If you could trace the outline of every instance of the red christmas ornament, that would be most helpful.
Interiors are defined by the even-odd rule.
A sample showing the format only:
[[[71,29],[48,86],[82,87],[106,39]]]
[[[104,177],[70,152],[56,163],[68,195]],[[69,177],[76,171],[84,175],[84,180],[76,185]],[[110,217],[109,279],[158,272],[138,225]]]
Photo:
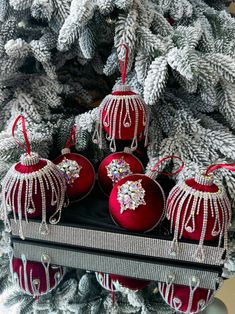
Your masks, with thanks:
[[[199,313],[207,307],[210,303],[214,295],[215,291],[201,288],[198,288],[199,282],[196,278],[192,278],[190,286],[177,285],[172,283],[158,283],[159,292],[164,300],[171,308],[179,313],[194,314]]]
[[[147,107],[142,98],[137,94],[132,91],[130,86],[125,85],[128,59],[128,47],[125,45],[120,45],[126,48],[126,55],[124,63],[120,60],[120,65],[122,77],[122,85],[118,86],[110,95],[106,96],[100,105],[99,117],[93,137],[93,141],[99,144],[100,148],[102,148],[102,129],[104,129],[107,134],[107,138],[110,142],[110,148],[112,152],[116,152],[116,140],[132,140],[131,147],[132,151],[136,149],[138,145],[138,138],[142,133],[145,135],[146,143],[147,145],[148,121],[148,112]]]
[[[129,153],[124,151],[125,152],[118,152],[111,154],[104,159],[100,165],[98,171],[98,177],[99,183],[104,193],[109,194],[112,189],[114,184],[118,182],[121,179],[131,174],[138,173],[143,173],[144,169],[142,163],[133,155]]]
[[[48,255],[43,255],[41,259],[41,263],[27,260],[23,253],[20,258],[22,259],[13,257],[11,261],[11,270],[13,281],[24,292],[37,298],[40,296],[48,293],[56,287],[60,282],[63,277],[64,273],[63,267],[55,265],[50,265],[50,259]]]
[[[59,223],[64,202],[66,186],[64,178],[58,168],[49,160],[40,158],[37,153],[31,152],[26,130],[25,121],[24,117],[20,115],[15,121],[12,130],[13,137],[18,122],[22,119],[22,127],[27,153],[22,155],[19,162],[13,165],[7,173],[2,183],[3,206],[4,212],[4,219],[7,230],[11,231],[10,224],[8,217],[8,212],[13,211],[14,219],[17,223],[17,215],[19,222],[19,233],[21,238],[24,239],[24,236],[22,226],[22,217],[28,222],[28,218],[42,218],[39,230],[41,234],[47,234],[49,231],[46,218],[48,212],[52,214],[48,221],[53,224]],[[17,140],[18,146],[23,147],[23,145]]]
[[[205,174],[198,174],[195,178],[191,178],[182,183],[180,182],[174,187],[169,195],[167,202],[167,217],[171,222],[171,232],[174,228],[174,237],[172,245],[172,254],[176,254],[179,248],[178,245],[178,238],[184,238],[199,241],[199,245],[197,250],[195,253],[195,259],[201,262],[204,260],[204,253],[203,246],[204,242],[219,238],[219,246],[221,246],[222,239],[224,238],[224,248],[227,249],[227,233],[231,220],[231,205],[227,195],[223,186],[215,183],[212,172],[220,168],[225,168],[232,171],[235,171],[235,165],[230,165],[223,164],[210,166]]]
[[[148,286],[149,282],[150,281],[144,280],[143,280],[117,275],[104,273],[100,272],[95,272],[97,280],[103,288],[109,291],[114,292],[119,291],[124,288],[129,289],[134,291],[138,291],[143,289]]]
[[[70,152],[70,148],[75,145],[76,139],[75,135],[76,127],[74,126],[65,146],[65,147],[62,151],[62,155],[56,158],[53,162],[57,165],[64,175],[67,185],[67,195],[69,199],[73,201],[76,200],[80,200],[88,195],[92,189],[95,183],[95,172],[93,167],[89,160],[83,156],[79,154],[73,153]]]
[[[165,210],[165,195],[159,183],[154,180],[156,177],[156,169],[165,159],[174,158],[180,159],[174,156],[172,157],[167,157],[159,161],[151,171],[145,175],[143,174],[133,174],[122,179],[115,184],[110,195],[109,202],[109,212],[115,223],[121,227],[130,231],[143,232],[150,231],[155,228],[164,216]],[[178,173],[182,167],[175,173]]]

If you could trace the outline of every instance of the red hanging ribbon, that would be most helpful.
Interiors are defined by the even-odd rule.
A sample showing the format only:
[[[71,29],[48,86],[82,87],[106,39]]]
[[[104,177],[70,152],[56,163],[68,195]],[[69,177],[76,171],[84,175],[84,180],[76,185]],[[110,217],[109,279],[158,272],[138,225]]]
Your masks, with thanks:
[[[208,167],[206,172],[205,175],[207,176],[211,173],[219,169],[223,168],[233,172],[235,172],[235,164],[216,164],[212,165]]]
[[[128,64],[129,52],[128,46],[126,44],[122,44],[118,47],[124,47],[125,49],[125,57],[124,61],[122,60],[120,60],[120,70],[122,77],[122,84],[124,85],[126,81],[127,68]]]
[[[17,144],[24,150],[26,145],[26,151],[29,156],[31,152],[31,150],[30,145],[27,134],[26,127],[25,119],[23,115],[19,115],[16,119],[12,127],[12,135],[14,138]],[[20,120],[21,120],[22,124],[22,129],[24,137],[25,142],[25,146],[21,143],[20,142],[20,141],[15,138],[15,130],[17,125]]]
[[[66,143],[65,148],[69,148],[73,147],[76,143],[76,125],[74,125],[71,132],[69,137]]]
[[[159,173],[160,174],[166,175],[168,176],[172,176],[177,174],[181,172],[184,167],[184,163],[180,157],[176,156],[168,156],[166,157],[165,157],[159,160],[156,164],[151,170],[152,172],[156,172],[155,171]],[[158,166],[164,162],[165,160],[169,160],[170,159],[176,159],[180,161],[181,163],[181,165],[175,172],[171,173],[164,172],[160,172],[157,170]]]

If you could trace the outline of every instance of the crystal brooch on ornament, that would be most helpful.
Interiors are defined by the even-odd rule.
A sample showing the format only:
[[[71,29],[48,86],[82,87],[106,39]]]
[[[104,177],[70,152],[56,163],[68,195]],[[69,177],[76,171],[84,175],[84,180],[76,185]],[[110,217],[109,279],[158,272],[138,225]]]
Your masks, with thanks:
[[[113,159],[106,167],[107,171],[107,175],[112,181],[114,183],[118,182],[118,181],[127,176],[132,174],[130,167],[130,166],[124,159],[124,157],[119,158],[121,159]]]
[[[117,199],[119,202],[121,206],[121,214],[126,210],[131,209],[129,210],[134,210],[140,206],[141,205],[146,205],[146,203],[144,199],[145,193],[145,191],[142,186],[141,182],[142,180],[141,179],[137,181],[128,181],[122,185],[118,187],[118,192]]]
[[[68,185],[73,185],[75,180],[79,178],[82,167],[74,160],[69,160],[71,159],[64,158],[62,162],[58,164],[59,169],[64,173],[65,179]]]

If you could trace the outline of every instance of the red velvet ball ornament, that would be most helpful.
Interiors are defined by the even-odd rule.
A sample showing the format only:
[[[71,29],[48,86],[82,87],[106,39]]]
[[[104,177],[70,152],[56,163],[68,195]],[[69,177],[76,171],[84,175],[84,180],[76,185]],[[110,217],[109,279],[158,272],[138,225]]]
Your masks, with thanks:
[[[117,86],[116,90],[111,93],[110,95],[106,96],[100,105],[99,116],[93,137],[93,141],[99,144],[100,148],[102,147],[102,128],[106,132],[107,138],[110,142],[110,148],[112,152],[116,152],[116,140],[132,140],[131,146],[131,150],[135,150],[138,145],[138,138],[143,132],[147,142],[148,125],[149,117],[147,107],[141,96],[132,91],[130,86],[125,85],[128,59],[128,48],[125,44],[120,45],[126,48],[126,55],[124,65],[120,62],[122,77],[122,85]]]
[[[94,186],[95,182],[95,172],[93,167],[89,160],[83,156],[75,153],[71,153],[69,148],[62,149],[62,155],[58,157],[53,161],[57,165],[64,175],[67,185],[67,195],[69,199],[73,201],[76,200],[80,200],[87,196],[90,192]]]
[[[119,275],[109,274],[100,272],[96,272],[96,277],[101,286],[107,290],[112,292],[119,291],[121,287],[122,288],[131,289],[129,290],[137,291],[141,290],[148,286],[150,282],[146,280],[142,280],[128,277],[126,277]]]
[[[214,292],[215,291],[196,287],[198,286],[187,286],[172,284],[162,283],[158,284],[160,294],[165,301],[171,308],[179,313],[194,314],[199,313],[209,305],[214,295]]]
[[[130,231],[142,232],[151,230],[160,222],[164,215],[165,198],[164,193],[160,185],[155,181],[146,175],[140,174],[133,174],[122,179],[117,183],[114,186],[110,195],[109,202],[109,212],[115,223],[116,223],[121,227]]]
[[[115,91],[111,94],[105,97],[100,106],[100,115],[99,120],[97,124],[94,136],[94,142],[98,143],[101,148],[102,146],[102,126],[107,134],[107,138],[110,142],[110,148],[112,152],[116,152],[116,140],[132,140],[131,146],[131,150],[135,150],[138,145],[138,137],[142,132],[147,138],[148,124],[148,111],[146,105],[141,97],[137,94],[133,92],[129,86],[125,85],[122,85],[117,87]]]
[[[171,223],[171,229],[174,229],[174,238],[172,248],[172,253],[177,253],[178,249],[178,238],[184,238],[199,241],[199,245],[195,255],[196,260],[200,261],[200,262],[204,260],[204,254],[203,247],[204,241],[209,241],[219,238],[219,246],[224,236],[224,246],[227,247],[227,232],[231,219],[231,207],[230,202],[224,188],[221,184],[214,184],[213,174],[205,175],[198,174],[195,178],[191,178],[182,183],[181,182],[174,187],[169,195],[167,202],[167,217]]]
[[[63,277],[64,273],[63,267],[55,265],[50,265],[50,260],[49,256],[45,255],[42,256],[41,263],[27,260],[24,254],[22,254],[21,258],[17,258],[13,257],[11,263],[11,271],[14,283],[18,285],[22,291],[37,298],[42,295],[46,294],[55,288],[60,282]]]
[[[59,222],[64,203],[66,186],[64,178],[59,169],[49,160],[40,158],[37,153],[31,152],[29,142],[27,136],[24,117],[19,116],[16,120],[13,126],[13,136],[14,134],[14,130],[19,120],[22,119],[23,132],[27,149],[27,153],[22,155],[19,162],[15,164],[10,168],[2,182],[2,190],[3,200],[4,218],[6,227],[10,232],[10,223],[8,217],[8,212],[12,210],[15,221],[19,220],[19,233],[21,238],[24,239],[24,233],[22,227],[22,217],[28,222],[28,218],[41,218],[42,220],[39,230],[41,234],[47,234],[49,231],[46,217],[48,213],[52,214],[49,219],[50,223],[55,224]]]
[[[143,173],[144,169],[142,163],[133,155],[129,153],[125,152],[118,152],[108,155],[102,162],[99,167],[98,172],[98,177],[99,183],[104,193],[109,194],[113,187],[113,185],[123,178],[131,174],[139,173]]]

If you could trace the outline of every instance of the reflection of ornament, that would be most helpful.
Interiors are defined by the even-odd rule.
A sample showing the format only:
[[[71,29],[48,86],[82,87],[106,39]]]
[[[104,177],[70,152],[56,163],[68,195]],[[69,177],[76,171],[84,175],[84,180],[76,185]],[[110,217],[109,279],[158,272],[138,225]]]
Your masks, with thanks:
[[[71,153],[70,148],[75,145],[76,139],[75,135],[76,131],[76,126],[74,126],[63,150],[61,155],[54,160],[54,163],[59,166],[59,167],[65,174],[66,181],[67,185],[67,195],[70,200],[79,200],[85,197],[89,194],[93,187],[95,182],[95,172],[93,167],[89,160],[83,156],[75,153]]]
[[[128,57],[128,49],[126,45],[122,45],[126,50],[125,65],[121,61],[122,84],[115,89],[110,95],[107,95],[100,105],[99,116],[93,137],[93,141],[99,144],[100,148],[102,147],[102,130],[104,129],[107,135],[107,138],[110,142],[110,148],[112,152],[116,152],[116,140],[132,140],[131,147],[132,151],[136,149],[138,145],[138,138],[142,133],[145,135],[147,144],[148,124],[149,120],[147,107],[140,95],[133,92],[129,86],[125,85]]]
[[[231,169],[231,165],[227,165],[217,165],[209,167],[206,174],[198,174],[195,178],[191,178],[182,183],[180,182],[174,187],[169,195],[167,203],[167,217],[171,222],[171,230],[174,229],[174,237],[172,245],[172,254],[176,254],[179,248],[178,243],[178,238],[184,238],[199,241],[199,245],[195,254],[195,259],[201,263],[204,259],[204,251],[203,249],[204,241],[210,241],[218,238],[218,244],[220,247],[222,243],[222,239],[224,239],[224,246],[227,250],[228,230],[231,219],[231,205],[224,188],[221,184],[215,184],[213,176],[211,172],[220,168],[227,168],[228,170],[235,171],[235,168]]]
[[[99,183],[104,193],[109,194],[111,191],[115,183],[128,175],[135,173],[143,173],[144,171],[142,163],[132,154],[126,151],[126,148],[123,152],[118,152],[111,154],[104,159],[101,163],[98,170],[98,177]]]
[[[128,292],[129,289],[135,291],[141,290],[145,288],[149,283],[149,281],[134,278],[126,277],[119,275],[109,274],[100,272],[96,272],[96,278],[102,287],[109,291],[114,292],[118,291],[123,292]]]
[[[31,152],[30,146],[26,131],[25,120],[23,116],[18,116],[14,123],[12,131],[14,137],[14,131],[20,118],[22,121],[22,125],[25,143],[28,152],[22,155],[19,162],[13,165],[7,173],[2,183],[3,206],[5,214],[4,220],[7,228],[10,230],[10,224],[7,215],[10,208],[13,212],[13,216],[16,222],[18,215],[19,225],[19,233],[21,238],[24,239],[24,235],[22,225],[22,218],[25,218],[27,223],[28,218],[41,218],[42,220],[39,230],[41,234],[47,234],[49,231],[47,224],[47,213],[53,213],[49,219],[50,223],[54,224],[59,222],[64,202],[66,186],[64,178],[59,169],[49,160],[40,158],[37,153]],[[17,142],[21,147],[22,145],[18,141]]]
[[[130,165],[126,162],[125,161],[123,156],[119,159],[113,159],[106,167],[107,171],[107,175],[110,179],[111,177],[112,182],[115,183],[128,175],[132,174],[132,173],[130,169]]]
[[[158,285],[160,293],[166,303],[173,309],[179,313],[194,314],[199,313],[208,306],[211,302],[215,291],[201,288],[198,287],[199,281],[194,283],[192,278],[189,286],[177,285],[171,282],[167,283],[159,283]]]
[[[142,186],[141,183],[142,179],[135,181],[127,181],[123,184],[118,187],[118,195],[117,199],[119,202],[121,206],[121,213],[122,213],[126,210],[131,209],[129,210],[134,210],[140,206],[141,205],[146,205],[145,200],[144,202],[145,191]]]
[[[11,271],[14,283],[18,285],[20,289],[26,293],[35,297],[38,297],[44,294],[48,293],[52,290],[59,284],[63,277],[64,271],[63,267],[54,265],[50,265],[50,259],[48,260],[41,259],[41,262],[28,261],[23,253],[20,258],[13,257],[11,261]]]
[[[75,180],[75,179],[79,178],[80,174],[80,171],[82,167],[74,160],[67,159],[65,156],[62,162],[58,164],[58,166],[63,173],[64,173],[66,182],[67,184],[72,186]]]

